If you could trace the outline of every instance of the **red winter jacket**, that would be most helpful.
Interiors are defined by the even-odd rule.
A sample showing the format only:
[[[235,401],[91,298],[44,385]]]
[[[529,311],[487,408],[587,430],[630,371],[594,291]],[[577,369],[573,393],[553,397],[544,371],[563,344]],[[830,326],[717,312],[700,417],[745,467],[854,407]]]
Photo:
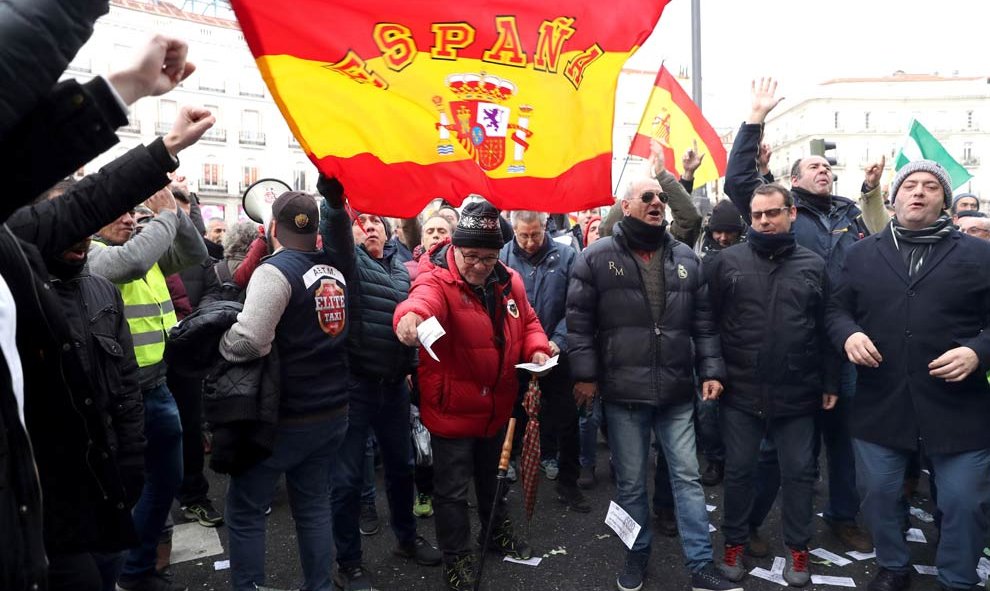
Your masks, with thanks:
[[[424,319],[435,316],[447,333],[431,346],[440,361],[434,361],[424,349],[420,348],[418,373],[422,422],[432,434],[447,438],[492,437],[505,427],[519,391],[515,364],[530,361],[536,352],[550,353],[548,340],[535,313],[528,302],[523,282],[517,273],[499,263],[495,266],[498,318],[502,324],[505,343],[503,356],[496,345],[493,325],[482,302],[456,270],[453,251],[442,243],[420,259],[420,272],[410,291],[408,299],[398,305],[393,316],[393,328],[406,313],[414,312]]]

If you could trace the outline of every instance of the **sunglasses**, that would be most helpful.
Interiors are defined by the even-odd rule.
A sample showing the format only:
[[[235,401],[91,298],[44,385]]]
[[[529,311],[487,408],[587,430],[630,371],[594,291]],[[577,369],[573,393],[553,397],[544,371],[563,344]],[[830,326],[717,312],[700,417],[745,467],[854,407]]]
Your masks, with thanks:
[[[652,203],[655,198],[659,198],[662,203],[667,203],[668,199],[667,195],[661,192],[657,191],[644,191],[640,196],[641,200],[646,204]]]
[[[773,208],[762,211],[751,211],[751,218],[757,221],[763,218],[764,216],[770,219],[778,217],[781,213],[789,210],[789,207],[783,207],[779,208]]]

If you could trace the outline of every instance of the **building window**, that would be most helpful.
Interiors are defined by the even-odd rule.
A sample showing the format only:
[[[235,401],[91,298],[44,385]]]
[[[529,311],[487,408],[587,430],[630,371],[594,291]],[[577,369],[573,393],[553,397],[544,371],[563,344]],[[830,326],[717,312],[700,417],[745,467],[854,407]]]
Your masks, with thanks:
[[[241,123],[241,129],[239,137],[241,144],[258,145],[265,145],[265,136],[262,131],[260,114],[257,110],[242,110]]]
[[[256,66],[252,64],[243,68],[241,78],[239,85],[239,94],[243,96],[258,97],[264,97],[264,83]]]
[[[215,157],[209,155],[203,165],[202,188],[207,188],[216,189],[222,185],[223,173],[223,166],[216,161]]]
[[[242,168],[241,191],[242,193],[252,184],[258,180],[258,168],[257,163],[253,160],[248,160]]]
[[[298,191],[306,191],[306,173],[301,162],[297,162],[293,175],[293,190]]]
[[[972,146],[972,142],[965,142],[963,146],[963,164],[969,165],[971,164],[975,164],[975,160],[973,154]]]
[[[968,110],[966,116],[966,128],[969,129],[973,129],[974,113],[972,110]]]
[[[835,111],[837,112],[833,112],[833,119],[834,129],[839,129],[839,112]]]
[[[177,112],[177,105],[175,101],[171,100],[159,99],[158,104],[158,116],[156,124],[156,135],[164,135],[169,132],[176,118]]]
[[[870,129],[870,119],[871,113],[869,112],[865,112],[864,121],[864,129]]]
[[[205,60],[198,65],[198,88],[202,90],[218,92],[225,92],[225,82],[223,78],[223,70],[218,62],[210,60]]]

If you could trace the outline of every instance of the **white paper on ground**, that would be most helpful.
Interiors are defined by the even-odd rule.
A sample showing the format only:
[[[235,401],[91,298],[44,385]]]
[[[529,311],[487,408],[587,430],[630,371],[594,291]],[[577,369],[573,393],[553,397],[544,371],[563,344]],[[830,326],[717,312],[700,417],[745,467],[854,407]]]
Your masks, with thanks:
[[[938,571],[937,567],[929,565],[920,565],[916,564],[912,566],[919,574],[930,575],[937,575]]]
[[[929,513],[919,508],[911,506],[909,510],[911,515],[921,521],[925,523],[932,523],[934,520],[933,516]]]
[[[171,563],[174,564],[199,559],[210,556],[222,554],[224,551],[216,528],[204,528],[194,521],[189,523],[175,524],[173,531]]]
[[[857,583],[850,577],[818,575],[811,575],[812,584],[819,585],[828,585],[855,588]]]
[[[818,548],[810,551],[810,554],[829,561],[837,566],[845,566],[853,562],[846,558],[831,552],[823,548]]]
[[[782,575],[774,573],[760,567],[757,567],[750,571],[750,575],[772,582],[776,583],[782,586],[788,586],[787,582],[783,579]]]
[[[859,561],[865,560],[872,559],[876,557],[875,551],[864,553],[856,551],[850,551],[845,553]]]
[[[709,533],[713,533],[717,531],[716,527],[713,524],[709,523]]]
[[[215,571],[225,570],[230,568],[230,559],[226,560],[214,561],[214,567]]]
[[[819,517],[824,519],[823,514],[824,513],[817,513],[816,515]]]
[[[641,529],[641,525],[636,522],[624,509],[613,501],[610,501],[610,505],[604,522],[613,530],[627,547],[631,549]]]
[[[786,563],[785,559],[782,557],[775,557],[772,565],[770,571],[773,574],[781,575],[783,574]]]
[[[907,531],[906,535],[906,539],[908,542],[923,543],[927,543],[927,540],[923,533],[920,529],[916,528],[912,528]]]
[[[417,333],[418,339],[428,353],[434,360],[439,362],[438,358],[431,348],[432,344],[446,334],[444,329],[434,315],[422,322],[417,327]]]
[[[717,508],[715,505],[709,505],[711,504],[706,505],[707,512],[712,512]]]
[[[534,567],[539,565],[542,559],[541,557],[532,557],[528,559],[524,560],[514,558],[509,556],[504,556],[503,561],[525,565]]]
[[[534,363],[522,363],[515,365],[515,367],[521,369],[535,373],[539,373],[550,369],[558,365],[559,355],[555,355],[547,360],[547,362],[542,365]]]
[[[978,563],[977,568],[977,573],[981,580],[981,583],[985,583],[985,582],[990,574],[990,560],[986,557],[981,557]]]

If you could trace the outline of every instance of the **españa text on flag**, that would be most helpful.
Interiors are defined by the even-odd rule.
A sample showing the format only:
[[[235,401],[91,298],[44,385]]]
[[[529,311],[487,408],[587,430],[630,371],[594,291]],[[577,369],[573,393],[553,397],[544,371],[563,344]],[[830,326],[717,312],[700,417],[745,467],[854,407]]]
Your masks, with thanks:
[[[653,29],[667,0],[617,0],[610,2],[571,0],[465,2],[450,0],[297,0],[287,3],[264,0],[233,0],[232,4],[256,62],[287,122],[311,159],[325,174],[339,177],[352,204],[360,210],[405,217],[416,215],[429,200],[440,196],[458,204],[469,193],[480,193],[501,208],[566,212],[611,202],[610,184],[614,98],[617,76],[627,57]]]
[[[694,176],[695,186],[699,186],[724,176],[727,159],[727,153],[718,135],[704,117],[700,110],[666,68],[661,66],[646,106],[644,114],[630,148],[629,154],[646,158],[650,156],[650,139],[657,141],[664,152],[665,167],[678,178],[683,171],[680,156],[697,144],[698,150],[706,156]]]
[[[899,169],[909,162],[923,159],[932,160],[941,164],[951,176],[953,190],[957,189],[972,177],[965,167],[956,161],[933,135],[917,120],[913,120],[904,144],[895,161],[895,171]]]

